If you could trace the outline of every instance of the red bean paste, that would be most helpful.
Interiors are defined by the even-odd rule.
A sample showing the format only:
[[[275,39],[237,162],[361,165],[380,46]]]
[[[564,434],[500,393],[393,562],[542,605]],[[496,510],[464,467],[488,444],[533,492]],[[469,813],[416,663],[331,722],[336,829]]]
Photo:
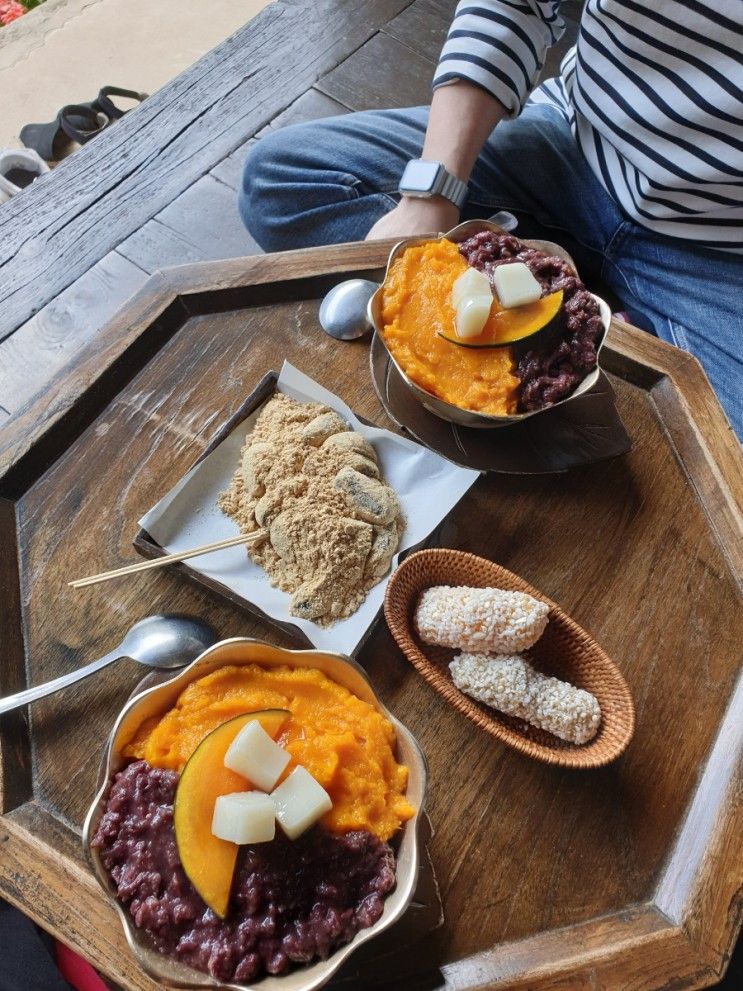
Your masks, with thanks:
[[[529,412],[551,406],[568,395],[597,364],[597,346],[603,334],[603,324],[597,303],[565,260],[530,247],[511,235],[482,230],[460,244],[458,249],[469,265],[485,273],[492,280],[494,270],[501,264],[519,261],[525,263],[542,287],[542,296],[563,290],[562,314],[565,322],[562,338],[557,345],[552,337],[541,349],[537,346],[518,357],[515,373],[520,382],[517,408],[519,412]]]
[[[334,834],[316,826],[292,842],[278,830],[274,841],[240,848],[228,917],[222,920],[208,908],[190,883],[180,865],[173,830],[173,803],[178,776],[175,772],[151,767],[139,760],[117,774],[110,789],[105,810],[92,841],[135,925],[148,933],[157,949],[221,981],[250,981],[266,973],[279,976],[294,965],[327,958],[335,949],[351,940],[358,931],[372,925],[382,913],[384,897],[395,885],[395,864],[392,849],[368,831]]]

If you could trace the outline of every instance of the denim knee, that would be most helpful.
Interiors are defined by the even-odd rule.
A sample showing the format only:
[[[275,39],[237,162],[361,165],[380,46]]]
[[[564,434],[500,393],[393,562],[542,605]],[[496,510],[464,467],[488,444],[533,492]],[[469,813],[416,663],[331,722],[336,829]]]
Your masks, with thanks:
[[[375,222],[395,205],[395,198],[387,191],[388,179],[374,166],[374,139],[363,130],[363,115],[350,115],[346,118],[332,118],[300,124],[269,133],[251,147],[245,162],[239,205],[243,222],[264,250],[276,251],[362,239]],[[378,155],[383,171],[390,154],[383,147]]]
[[[325,126],[326,122],[310,122],[268,133],[250,149],[245,162],[239,205],[243,222],[263,249],[267,251],[278,251],[344,240],[335,230],[337,213],[345,210],[360,197],[359,180],[341,167],[345,164],[342,150],[334,146],[331,129]]]
[[[240,214],[245,226],[261,247],[267,251],[277,251],[293,246],[287,244],[289,232],[287,215],[290,209],[289,198],[280,196],[280,185],[277,166],[284,159],[285,137],[283,130],[266,135],[249,148],[243,168],[242,180],[238,203]]]

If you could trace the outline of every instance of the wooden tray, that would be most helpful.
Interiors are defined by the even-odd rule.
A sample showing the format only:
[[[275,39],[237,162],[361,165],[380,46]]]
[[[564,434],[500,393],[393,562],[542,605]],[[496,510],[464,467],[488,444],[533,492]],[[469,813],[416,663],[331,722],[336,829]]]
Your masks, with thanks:
[[[339,978],[355,989],[497,988],[572,991],[705,987],[720,980],[741,921],[743,866],[740,805],[743,690],[738,684],[742,622],[741,453],[695,360],[623,324],[613,324],[604,360],[633,449],[621,458],[551,476],[483,476],[439,529],[438,543],[488,556],[540,588],[596,637],[627,678],[637,706],[637,732],[625,755],[609,768],[578,774],[532,762],[500,746],[440,700],[397,651],[381,623],[359,655],[384,699],[418,737],[430,761],[431,854],[445,912],[445,926],[412,948],[408,933]],[[219,425],[265,373],[286,358],[340,395],[371,421],[390,427],[369,378],[367,341],[338,345],[316,327],[318,299],[345,275],[378,278],[390,244],[378,243],[320,249],[183,268],[155,276],[64,376],[0,434],[0,638],[3,694],[51,678],[110,649],[133,621],[153,611],[184,611],[209,619],[222,635],[253,635],[292,647],[297,642],[170,570],[72,592],[67,580],[138,560],[131,542],[139,516],[193,463]],[[127,949],[113,910],[94,883],[80,846],[80,823],[93,794],[102,747],[116,714],[142,673],[131,661],[125,661],[71,690],[1,718],[0,892],[128,990],[154,991]]]

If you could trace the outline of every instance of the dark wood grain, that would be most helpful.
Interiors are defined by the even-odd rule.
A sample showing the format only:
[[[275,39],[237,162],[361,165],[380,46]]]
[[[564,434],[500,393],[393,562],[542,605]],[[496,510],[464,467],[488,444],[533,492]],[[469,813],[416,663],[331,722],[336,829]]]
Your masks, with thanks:
[[[390,961],[373,962],[352,978],[353,988],[502,988],[547,991],[639,990],[708,987],[722,974],[741,918],[741,693],[735,694],[743,635],[739,511],[742,463],[712,392],[692,358],[616,322],[603,353],[634,448],[625,458],[554,477],[482,477],[438,531],[438,543],[484,554],[523,576],[559,603],[596,637],[628,678],[637,706],[637,735],[623,759],[604,770],[578,774],[538,765],[501,748],[444,704],[398,654],[384,626],[378,626],[360,656],[386,704],[412,728],[432,767],[428,806],[435,833],[429,845],[447,919],[442,931],[418,949],[407,945]],[[136,521],[187,469],[264,373],[288,358],[373,421],[389,426],[367,373],[367,343],[336,344],[316,324],[317,302],[332,272],[375,272],[388,251],[385,244],[363,244],[188,266],[152,280],[152,298],[132,302],[101,334],[101,354],[60,379],[61,408],[35,424],[33,405],[25,412],[28,435],[13,434],[4,448],[16,512],[1,522],[16,529],[24,654],[34,683],[103,653],[135,619],[149,612],[176,609],[205,617],[224,635],[256,635],[290,647],[294,641],[170,571],[72,593],[63,588],[68,578],[135,561]],[[135,970],[103,896],[95,891],[74,840],[93,792],[104,735],[141,672],[125,661],[103,676],[31,706],[34,799],[0,820],[0,892],[77,947],[123,987],[149,990],[152,985]],[[2,725],[3,760],[9,745]]]
[[[321,92],[353,110],[397,108],[429,104],[435,63],[419,54],[389,35],[379,32],[333,70],[327,73],[315,86]]]
[[[245,26],[111,127],[61,163],[44,181],[3,206],[0,224],[0,341],[12,332],[107,253],[176,198],[187,187],[304,93],[317,79],[371,37],[386,22],[406,7],[412,0],[377,0],[372,4],[360,4],[353,0],[326,0],[322,5],[306,0],[276,0]],[[301,38],[302,59],[297,60],[297,47]]]
[[[3,695],[18,691],[26,686],[24,639],[17,537],[16,506],[12,501],[0,498],[0,644],[2,644],[3,658],[0,668],[0,690]],[[0,813],[6,813],[32,797],[32,779],[30,762],[31,742],[25,711],[19,710],[0,715]]]
[[[140,292],[133,297],[128,307],[117,314],[75,353],[73,361],[59,370],[52,385],[23,404],[0,431],[0,496],[7,493],[24,462],[25,455],[43,438],[52,460],[66,445],[70,421],[81,422],[89,415],[90,398],[105,399],[106,377],[118,368],[116,375],[126,376],[136,364],[135,351],[141,348],[143,335],[162,342],[165,328],[156,326],[156,317],[167,323],[172,318],[167,308],[181,291],[183,301],[210,288],[223,286],[225,291],[248,282],[263,284],[297,274],[311,275],[377,267],[393,242],[385,241],[374,244],[363,243],[284,253],[268,262],[261,256],[194,266],[184,265],[170,272],[167,282],[161,274],[153,275]],[[39,461],[38,451],[29,470],[33,473]]]
[[[75,362],[80,352],[95,339],[96,333],[147,280],[147,272],[115,251],[105,256],[72,285],[46,306],[13,335],[0,343],[0,405],[11,415],[15,416],[36,396],[47,391],[64,369]]]
[[[393,37],[424,58],[433,63],[437,63],[456,9],[456,0],[419,0],[390,21],[383,29],[384,33]]]

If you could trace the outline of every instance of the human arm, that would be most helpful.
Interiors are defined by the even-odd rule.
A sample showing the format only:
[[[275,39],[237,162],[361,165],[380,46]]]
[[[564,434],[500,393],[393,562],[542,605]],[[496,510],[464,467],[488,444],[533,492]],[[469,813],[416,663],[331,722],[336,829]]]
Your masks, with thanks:
[[[467,182],[483,145],[500,119],[518,115],[539,73],[547,50],[561,35],[564,25],[558,13],[559,0],[478,0],[477,4],[464,0],[459,5],[436,71],[430,115],[421,158],[441,162],[450,173]],[[366,238],[400,237],[446,230],[458,223],[460,213],[454,204],[440,196],[426,198],[402,197],[399,204],[372,227]]]
[[[489,134],[506,112],[502,104],[487,92],[466,80],[458,80],[434,91],[426,134],[421,157],[427,160],[441,162],[449,172],[466,182],[483,145]],[[367,236],[368,239],[409,236],[420,233],[444,231],[454,226],[459,218],[459,210],[452,202],[440,196],[428,198],[402,197],[399,204],[374,225]]]

